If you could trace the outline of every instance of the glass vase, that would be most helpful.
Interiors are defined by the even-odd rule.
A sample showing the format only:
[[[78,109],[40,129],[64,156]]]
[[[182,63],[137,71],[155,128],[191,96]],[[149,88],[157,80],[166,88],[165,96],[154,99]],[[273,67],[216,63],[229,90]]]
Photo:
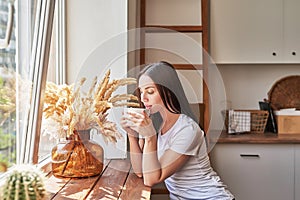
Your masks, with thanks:
[[[104,155],[103,148],[98,144],[90,139],[90,130],[85,130],[83,131],[74,131],[74,135],[68,138],[64,141],[59,142],[56,146],[54,146],[51,153],[52,159],[52,171],[54,176],[59,177],[74,177],[78,178],[89,177],[98,175],[102,172],[103,168]]]

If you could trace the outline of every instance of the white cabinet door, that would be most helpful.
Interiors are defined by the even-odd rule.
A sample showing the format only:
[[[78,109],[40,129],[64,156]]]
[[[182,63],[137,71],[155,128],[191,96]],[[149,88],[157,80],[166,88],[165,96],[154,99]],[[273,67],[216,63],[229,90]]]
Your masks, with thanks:
[[[230,191],[234,194],[236,199],[247,200],[294,200],[294,149],[292,145],[266,144],[216,144],[211,154],[212,165],[215,170],[220,176],[223,182],[228,185]]]
[[[296,144],[295,147],[295,200],[299,200],[300,198],[300,145],[298,144]]]
[[[282,61],[283,29],[283,17],[282,0],[211,0],[211,33],[210,37],[211,43],[211,53],[213,60],[217,63],[274,63]]]
[[[284,23],[283,21],[284,29],[284,60],[288,63],[300,63],[300,20],[299,22],[300,16],[300,1],[298,0],[284,0]]]

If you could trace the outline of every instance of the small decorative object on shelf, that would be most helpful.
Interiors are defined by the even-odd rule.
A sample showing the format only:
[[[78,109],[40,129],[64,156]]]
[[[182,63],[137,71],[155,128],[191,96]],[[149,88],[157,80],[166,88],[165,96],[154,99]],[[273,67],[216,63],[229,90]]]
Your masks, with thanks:
[[[44,176],[42,172],[40,170],[33,166],[29,165],[18,165],[20,166],[15,166],[15,167],[9,175],[5,183],[1,189],[0,195],[0,199],[3,200],[32,200],[30,199],[42,200],[47,198],[47,193],[45,189],[44,182]]]
[[[103,150],[101,146],[89,140],[89,131],[81,132],[85,130],[96,129],[103,137],[106,142],[116,143],[121,136],[117,129],[116,124],[107,119],[109,109],[113,107],[120,107],[124,106],[135,107],[139,107],[138,98],[131,94],[119,94],[113,95],[113,93],[118,87],[136,83],[136,78],[124,78],[110,81],[110,70],[108,70],[100,83],[95,76],[90,88],[87,92],[82,91],[82,86],[86,80],[85,78],[81,79],[77,86],[71,85],[59,85],[49,82],[47,82],[44,100],[44,105],[42,127],[43,134],[48,134],[57,139],[65,138],[65,141],[61,142],[54,147],[52,151],[52,170],[55,176],[62,177],[87,177],[97,175],[101,173],[103,166]]]

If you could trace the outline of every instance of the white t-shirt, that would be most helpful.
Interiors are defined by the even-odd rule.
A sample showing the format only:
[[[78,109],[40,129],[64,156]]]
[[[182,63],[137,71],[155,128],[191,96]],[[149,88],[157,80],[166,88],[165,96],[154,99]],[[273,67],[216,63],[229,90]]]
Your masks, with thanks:
[[[199,199],[232,200],[234,197],[227,189],[221,181],[219,177],[210,166],[210,161],[207,152],[204,134],[196,122],[189,117],[183,114],[182,113],[175,123],[164,135],[158,134],[158,157],[160,158],[165,151],[169,149],[181,154],[190,155],[191,157],[183,167],[165,180],[165,183],[170,193],[170,199],[194,199],[201,200]]]

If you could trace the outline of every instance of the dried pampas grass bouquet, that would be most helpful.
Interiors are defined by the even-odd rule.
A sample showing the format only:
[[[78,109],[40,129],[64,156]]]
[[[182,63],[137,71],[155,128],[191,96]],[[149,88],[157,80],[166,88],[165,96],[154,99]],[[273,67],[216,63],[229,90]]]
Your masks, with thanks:
[[[115,123],[108,120],[107,117],[109,109],[113,107],[139,107],[138,98],[131,94],[113,94],[119,87],[137,83],[135,78],[126,78],[110,80],[110,70],[108,70],[103,78],[99,81],[98,77],[94,78],[88,91],[84,93],[81,89],[86,81],[86,78],[82,78],[76,85],[58,85],[52,82],[47,82],[44,99],[43,119],[42,124],[42,129],[45,134],[50,134],[51,137],[59,139],[57,138],[69,137],[73,135],[75,130],[87,130],[93,128],[97,129],[99,133],[101,133],[105,141],[116,142],[121,135],[118,131]]]

